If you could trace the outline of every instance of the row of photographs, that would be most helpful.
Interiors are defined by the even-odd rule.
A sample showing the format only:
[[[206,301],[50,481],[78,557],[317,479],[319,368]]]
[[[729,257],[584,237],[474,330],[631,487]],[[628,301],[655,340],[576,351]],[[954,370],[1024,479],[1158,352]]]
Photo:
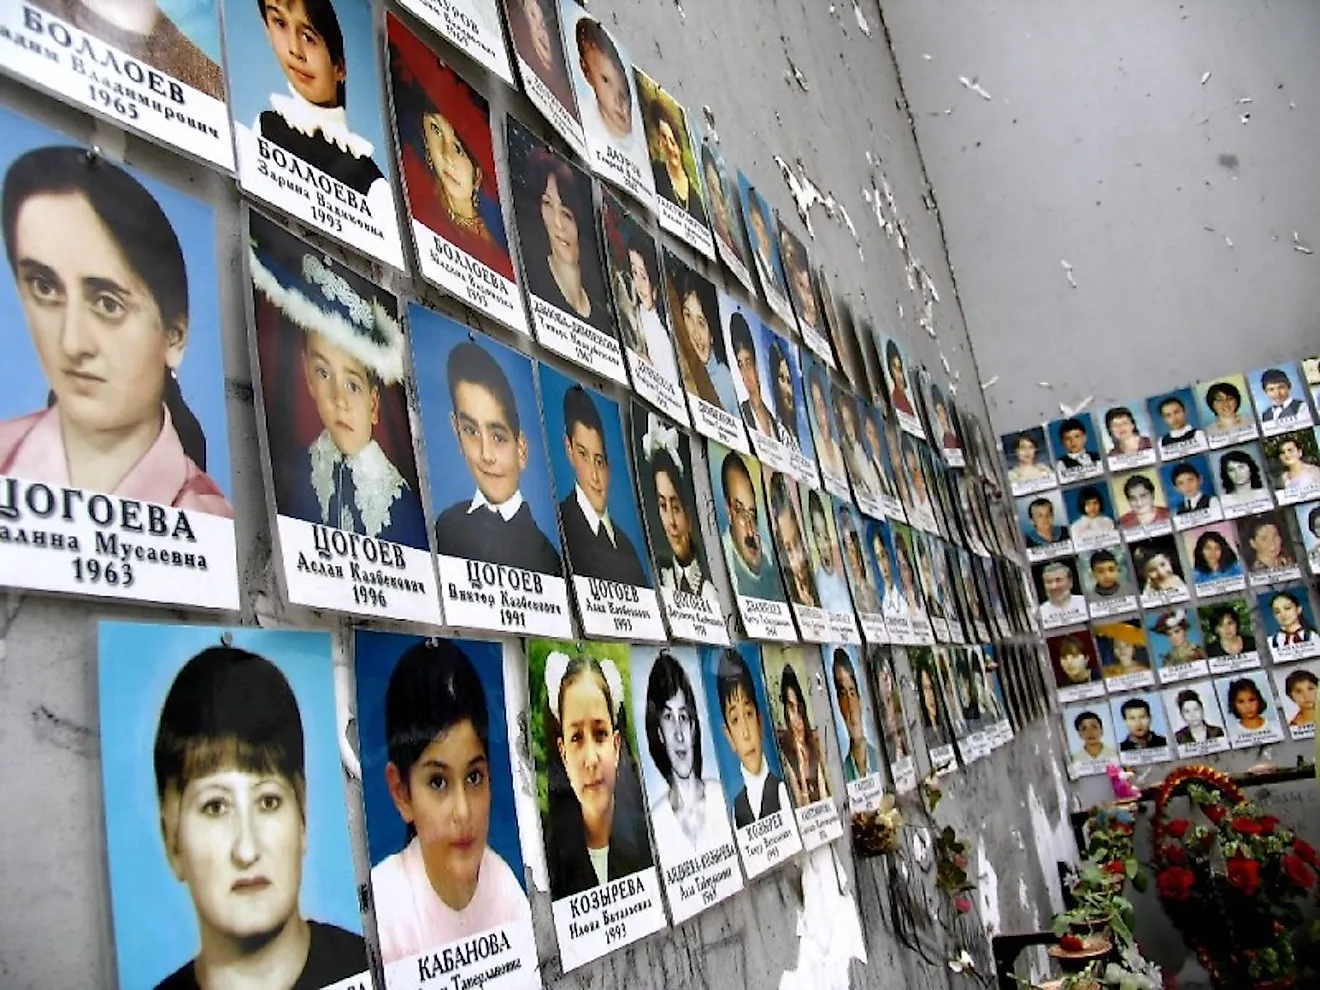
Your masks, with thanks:
[[[701,455],[675,421],[634,403],[627,435],[621,405],[555,370],[418,305],[408,307],[409,341],[395,297],[253,211],[248,224],[252,343],[260,380],[261,435],[291,601],[363,615],[439,624],[442,588],[447,622],[465,628],[571,636],[568,578],[587,635],[664,639],[657,589],[674,636],[702,641],[728,641],[696,497]],[[211,210],[152,178],[105,161],[23,117],[5,113],[4,233],[16,280],[0,300],[12,327],[27,323],[33,346],[0,370],[7,406],[0,430],[0,475],[4,475],[3,581],[10,586],[222,609],[237,607],[237,584]],[[935,579],[935,567],[963,575],[962,600],[944,611],[965,621],[964,643],[1029,630],[1021,575],[1000,554],[1012,539],[972,468],[952,472],[925,442],[898,428],[885,411],[834,385],[808,361],[807,385],[815,415],[795,414],[803,445],[840,464],[843,484],[819,490],[815,474],[794,475],[797,458],[763,458],[710,440],[708,454],[718,532],[748,531],[721,544],[741,599],[769,601],[759,620],[744,606],[744,623],[765,638],[793,638],[837,615],[836,638],[858,639],[856,609],[875,617],[870,641],[905,641],[883,632],[885,611],[916,616],[929,597],[939,609],[952,582]],[[778,408],[805,409],[803,371],[796,345],[776,336],[767,349],[733,343],[744,382],[775,377]],[[411,362],[427,456],[418,463],[407,393]],[[694,325],[738,328],[694,297]],[[785,603],[779,558],[793,590],[794,617]],[[640,511],[628,467],[631,458],[642,494]],[[438,507],[429,524],[423,498]]]
[[[1252,749],[1286,740],[1309,740],[1315,737],[1315,706],[1320,664],[1313,661],[1274,666],[1268,670],[1246,671],[1223,677],[1188,682],[1160,691],[1141,692],[1065,705],[1061,714],[1067,743],[1070,772],[1073,777],[1104,774],[1110,765],[1135,766],[1198,758],[1232,749]]]
[[[1238,447],[1253,456],[1253,480],[1260,481],[1262,460],[1258,446],[1239,447],[1263,437],[1271,485],[1279,494],[1281,504],[1304,500],[1320,489],[1320,464],[1313,430],[1314,408],[1320,408],[1320,357],[1281,363],[1246,373],[1235,373],[1156,394],[1143,401],[1113,404],[1104,411],[1099,429],[1092,413],[1080,412],[1036,427],[1001,435],[1001,452],[1013,494],[1019,496],[1101,476],[1106,468],[1115,473],[1167,463],[1227,447]],[[1221,498],[1246,482],[1220,474]],[[1218,473],[1222,454],[1213,459]],[[1204,469],[1204,459],[1192,462]]]
[[[884,793],[917,786],[898,652],[836,644],[825,647],[663,647],[538,639],[486,643],[357,630],[351,664],[337,666],[329,633],[101,621],[98,632],[105,813],[119,981],[124,986],[177,986],[258,966],[307,988],[372,986],[353,868],[343,775],[361,779],[377,951],[389,990],[424,987],[434,977],[503,989],[541,986],[527,875],[548,890],[563,969],[572,970],[714,905],[798,853],[838,839],[844,829],[829,780],[841,770],[850,814],[878,808]],[[974,648],[917,650],[911,661],[931,751],[956,746],[965,763],[1012,739],[1011,703],[991,654]],[[518,784],[530,755],[533,787]]]

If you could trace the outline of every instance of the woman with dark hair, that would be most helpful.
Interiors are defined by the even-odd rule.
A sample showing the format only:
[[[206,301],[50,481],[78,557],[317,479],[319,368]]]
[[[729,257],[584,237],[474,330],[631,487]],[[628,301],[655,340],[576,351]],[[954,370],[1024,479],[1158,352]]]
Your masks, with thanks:
[[[373,145],[350,129],[346,108],[346,81],[348,73],[343,34],[331,0],[256,0],[275,59],[288,81],[289,94],[270,94],[271,109],[262,111],[253,128],[263,137],[364,196],[377,182],[388,182],[373,158]]]
[[[786,778],[792,796],[794,807],[802,808],[830,795],[818,738],[810,723],[809,710],[795,671],[791,665],[785,664],[781,673],[779,694],[786,730],[780,742],[780,746]]]
[[[1226,604],[1214,608],[1210,614],[1210,628],[1214,635],[1209,645],[1208,656],[1212,658],[1234,656],[1244,653],[1256,652],[1257,646],[1255,638],[1242,632],[1238,614],[1234,607]]]
[[[719,781],[702,778],[702,730],[699,710],[690,678],[677,659],[666,649],[660,651],[648,677],[645,707],[645,730],[648,750],[655,766],[669,786],[651,801],[650,814],[656,845],[662,859],[678,863],[729,840],[731,832]]]
[[[702,277],[681,263],[667,265],[674,303],[673,318],[683,380],[687,391],[735,416],[738,412],[739,406],[721,334],[717,300],[714,288]]]
[[[556,650],[545,659],[545,682],[549,718],[545,722],[546,735],[553,737],[564,778],[550,774],[546,839],[550,851],[550,879],[552,898],[558,900],[654,866],[641,804],[640,786],[625,741],[623,680],[614,662],[580,654],[570,657]]]
[[[797,431],[798,417],[792,370],[782,339],[775,337],[772,341],[769,356],[769,362],[773,396],[776,438],[793,450],[800,450]]]
[[[1199,584],[1205,581],[1242,576],[1243,570],[1237,553],[1221,533],[1215,530],[1207,530],[1198,537],[1194,546],[1192,556],[1196,580]]]
[[[701,151],[701,166],[704,179],[706,192],[710,202],[709,215],[712,221],[712,229],[716,236],[733,256],[742,261],[742,250],[737,238],[733,235],[734,223],[731,213],[729,188],[721,164],[708,142],[703,140]]]
[[[938,683],[932,660],[926,659],[915,662],[915,677],[917,682],[923,727],[935,737],[929,741],[937,745],[947,745],[950,741],[947,728],[940,716]]]
[[[177,378],[190,334],[188,277],[181,245],[169,219],[153,195],[125,170],[74,147],[45,147],[28,152],[16,160],[5,175],[0,205],[7,259],[51,395],[46,409],[0,424],[0,474],[142,500],[232,518],[232,507],[206,472],[206,437],[184,399]]]
[[[1268,703],[1255,682],[1251,678],[1243,677],[1232,680],[1227,691],[1228,710],[1244,731],[1256,731],[1266,726],[1264,714],[1269,708]]]
[[[700,187],[686,169],[685,158],[689,145],[687,132],[679,113],[666,96],[657,93],[654,98],[643,104],[648,123],[647,133],[651,146],[651,165],[657,193],[687,213],[701,225],[706,225],[706,216],[702,204]]]
[[[1167,506],[1157,505],[1157,487],[1155,481],[1143,474],[1133,474],[1126,479],[1121,489],[1130,509],[1119,516],[1118,523],[1123,528],[1142,527],[1169,520],[1170,514]]]
[[[1225,507],[1247,504],[1258,500],[1265,491],[1264,478],[1260,467],[1254,458],[1243,450],[1229,450],[1221,459],[1219,465],[1219,474],[1221,502]]]
[[[1249,425],[1250,421],[1240,415],[1242,396],[1241,392],[1232,382],[1220,381],[1210,385],[1205,394],[1205,402],[1210,412],[1214,414],[1214,420],[1206,426],[1206,432],[1211,435],[1223,435]]]
[[[910,415],[914,415],[914,410],[910,401],[907,396],[907,383],[905,375],[903,359],[896,343],[891,340],[886,343],[885,352],[886,365],[889,371],[890,385],[890,402],[896,412],[900,412]]]
[[[1209,723],[1206,718],[1203,702],[1198,691],[1188,688],[1178,692],[1175,698],[1175,704],[1185,724],[1175,732],[1175,743],[1185,746],[1223,738],[1225,734],[1223,727]]]
[[[488,844],[492,795],[489,750],[489,712],[483,685],[469,657],[449,640],[424,640],[405,651],[391,673],[385,697],[386,778],[392,800],[406,826],[406,846],[371,868],[371,876],[382,959],[386,966],[432,949],[497,927],[520,922],[531,924],[530,904],[512,869]]]

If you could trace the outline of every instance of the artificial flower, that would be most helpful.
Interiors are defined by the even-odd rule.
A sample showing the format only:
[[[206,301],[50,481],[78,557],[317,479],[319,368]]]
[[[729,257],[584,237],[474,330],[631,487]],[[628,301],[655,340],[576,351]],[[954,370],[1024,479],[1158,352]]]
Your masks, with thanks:
[[[1196,879],[1195,874],[1190,870],[1183,867],[1174,866],[1166,869],[1159,874],[1156,879],[1157,892],[1163,897],[1169,900],[1180,901],[1186,900],[1190,895]]]
[[[1260,866],[1256,861],[1240,856],[1235,856],[1227,860],[1227,878],[1229,883],[1246,897],[1252,897],[1258,888],[1260,877]]]
[[[967,914],[971,909],[972,905],[970,899],[964,895],[959,895],[954,900],[954,908],[961,914]]]
[[[1173,819],[1166,825],[1165,829],[1169,835],[1176,839],[1182,839],[1190,827],[1190,821],[1186,819]]]
[[[1245,835],[1258,835],[1262,833],[1264,829],[1260,822],[1252,818],[1239,816],[1232,819],[1230,823],[1233,830]]]
[[[1296,885],[1308,890],[1315,882],[1315,876],[1299,856],[1291,854],[1284,854],[1281,859],[1282,872]]]
[[[1175,843],[1168,843],[1163,846],[1162,853],[1164,858],[1170,865],[1177,866],[1185,866],[1187,862],[1187,857],[1183,848],[1179,845]]]
[[[1316,849],[1302,839],[1295,839],[1292,847],[1295,854],[1307,864],[1314,868],[1320,866],[1317,855]]]

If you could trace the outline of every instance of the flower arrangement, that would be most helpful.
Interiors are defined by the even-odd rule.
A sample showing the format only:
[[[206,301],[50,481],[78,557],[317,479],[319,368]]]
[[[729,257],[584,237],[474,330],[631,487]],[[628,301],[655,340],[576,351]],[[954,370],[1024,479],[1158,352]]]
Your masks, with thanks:
[[[1300,904],[1316,884],[1317,852],[1277,819],[1249,801],[1226,775],[1207,767],[1183,767],[1170,774],[1158,791],[1153,839],[1156,890],[1166,911],[1217,987],[1226,990],[1294,987],[1298,971],[1293,939],[1303,919]],[[1194,818],[1170,818],[1169,803],[1183,793],[1191,800]]]
[[[1131,807],[1120,806],[1098,809],[1087,822],[1084,858],[1069,888],[1075,907],[1055,917],[1054,932],[1061,936],[1070,930],[1076,933],[1101,930],[1109,930],[1122,947],[1133,945],[1134,910],[1130,901],[1122,895],[1123,886],[1130,880],[1137,889],[1144,889],[1145,883],[1136,858],[1133,837],[1136,819]]]

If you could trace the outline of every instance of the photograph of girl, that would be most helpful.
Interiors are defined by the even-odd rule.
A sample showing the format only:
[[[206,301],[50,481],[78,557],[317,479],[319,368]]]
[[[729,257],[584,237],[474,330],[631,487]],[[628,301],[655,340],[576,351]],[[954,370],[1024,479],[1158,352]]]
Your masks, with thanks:
[[[1044,427],[1040,426],[1002,436],[1001,441],[1005,467],[1013,494],[1019,496],[1054,487],[1057,483],[1056,475],[1049,461],[1049,455]]]
[[[541,986],[515,809],[503,676],[503,647],[500,643],[443,639],[358,630],[353,641],[357,694],[356,720],[376,922],[388,987],[420,987],[418,961],[480,935],[497,934],[510,948],[460,965],[455,972],[466,978],[509,963],[510,971],[486,982],[502,990]]]
[[[953,737],[943,712],[943,705],[933,651],[928,647],[918,647],[907,651],[912,665],[921,722],[933,766],[946,766],[954,756],[952,749]]]
[[[214,569],[201,585],[169,567],[138,562],[132,587],[76,586],[80,592],[221,608],[237,607],[228,441],[215,254],[215,217],[211,208],[163,184],[109,162],[16,115],[0,111],[3,238],[12,280],[0,288],[0,310],[12,342],[0,371],[0,476],[142,501],[195,514],[198,546]],[[6,586],[70,591],[76,585],[68,564],[42,565],[47,552],[9,545],[0,568]],[[70,523],[66,533],[93,544],[92,523]]]
[[[119,986],[176,990],[239,985],[258,973],[261,986],[277,990],[370,984],[350,839],[338,734],[331,638],[327,633],[174,625],[101,622],[97,631],[106,838]]]
[[[1279,721],[1279,710],[1270,694],[1268,676],[1263,672],[1252,672],[1214,681],[1216,692],[1223,704],[1223,711],[1231,745],[1235,749],[1252,747],[1283,740],[1284,734]]]
[[[1317,687],[1320,682],[1320,666],[1313,663],[1274,667],[1273,672],[1275,686],[1292,739],[1297,740],[1314,738],[1316,731],[1316,711]]]
[[[1239,551],[1236,528],[1233,523],[1226,521],[1183,531],[1181,536],[1187,557],[1192,563],[1192,576],[1198,595],[1204,597],[1243,589],[1245,585],[1245,572]]]
[[[1242,597],[1199,605],[1197,616],[1212,673],[1221,673],[1259,665],[1258,643],[1254,633],[1250,605]]]
[[[526,315],[518,289],[500,202],[499,184],[487,101],[392,14],[387,16],[389,73],[401,172],[421,272],[427,280],[513,329],[527,332]]]

